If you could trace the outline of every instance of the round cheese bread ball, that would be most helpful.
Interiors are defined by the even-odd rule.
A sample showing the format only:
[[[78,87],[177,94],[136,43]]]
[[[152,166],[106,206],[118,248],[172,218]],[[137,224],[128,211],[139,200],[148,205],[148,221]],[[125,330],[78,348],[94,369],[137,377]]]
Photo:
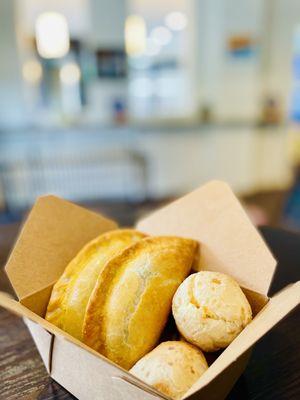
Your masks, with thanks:
[[[230,277],[222,273],[206,271],[202,271],[191,275],[186,279],[182,283],[177,290],[173,299],[172,311],[178,329],[185,339],[207,352],[215,351],[227,347],[252,319],[252,313],[250,305],[247,299],[236,281]]]
[[[208,368],[207,363],[203,354],[200,350],[188,343],[179,341],[168,341],[162,343],[149,353],[138,361],[132,368],[130,372],[137,377],[155,388],[159,391],[175,399],[180,399],[184,394],[198,379]]]

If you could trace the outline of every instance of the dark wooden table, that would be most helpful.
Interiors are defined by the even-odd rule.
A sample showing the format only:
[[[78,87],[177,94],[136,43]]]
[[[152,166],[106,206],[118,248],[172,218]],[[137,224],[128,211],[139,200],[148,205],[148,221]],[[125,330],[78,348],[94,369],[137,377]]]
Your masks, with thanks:
[[[249,364],[245,372],[239,380],[230,394],[228,400],[240,399],[245,400],[293,400],[300,399],[300,312],[296,310],[269,333],[256,345]],[[48,376],[27,329],[22,321],[5,310],[0,309],[0,399],[6,400],[19,399],[74,399],[71,395]],[[289,283],[300,279],[300,236],[279,230],[265,228],[261,231],[279,262],[277,272],[273,283],[271,293],[275,292]],[[3,263],[9,249],[16,234],[17,226],[9,226],[0,229],[0,262]],[[0,277],[0,290],[11,290],[3,272]]]

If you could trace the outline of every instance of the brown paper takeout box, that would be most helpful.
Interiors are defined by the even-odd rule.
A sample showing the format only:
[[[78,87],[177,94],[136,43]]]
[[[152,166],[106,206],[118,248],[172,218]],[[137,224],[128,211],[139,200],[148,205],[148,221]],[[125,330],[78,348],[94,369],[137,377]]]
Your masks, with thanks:
[[[11,299],[6,293],[0,293],[0,305],[23,317],[29,329],[49,374],[54,379],[79,399],[128,400],[169,399],[88,347],[43,319],[52,287],[63,271],[66,265],[87,242],[103,232],[115,229],[117,225],[113,221],[54,196],[46,196],[38,199],[25,223],[7,264],[6,271],[20,302]],[[244,289],[256,315],[254,319],[230,345],[225,349],[204,374],[190,389],[183,398],[188,399],[224,399],[246,366],[252,346],[299,303],[300,287],[299,282],[289,286],[269,300],[267,294],[276,266],[276,262],[261,237],[249,220],[235,196],[225,182],[213,181],[141,220],[137,225],[137,229],[153,235],[175,235],[193,238],[200,242],[200,268],[228,273],[235,278]]]

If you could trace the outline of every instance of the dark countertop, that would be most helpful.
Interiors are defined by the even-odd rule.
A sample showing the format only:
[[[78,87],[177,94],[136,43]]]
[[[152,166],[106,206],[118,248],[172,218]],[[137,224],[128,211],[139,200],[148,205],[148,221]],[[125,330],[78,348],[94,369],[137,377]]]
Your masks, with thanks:
[[[251,359],[245,372],[240,378],[229,396],[228,400],[242,399],[247,400],[295,400],[300,398],[300,314],[298,308],[257,343],[253,351]],[[0,399],[6,400],[19,399],[74,399],[69,393],[48,376],[28,331],[22,320],[3,309],[0,309]],[[277,291],[289,283],[300,279],[300,235],[269,228],[263,228],[262,232],[279,263],[277,271],[271,289],[271,294]],[[2,265],[17,232],[17,225],[0,226],[0,261]],[[0,290],[11,290],[2,270],[0,276]]]

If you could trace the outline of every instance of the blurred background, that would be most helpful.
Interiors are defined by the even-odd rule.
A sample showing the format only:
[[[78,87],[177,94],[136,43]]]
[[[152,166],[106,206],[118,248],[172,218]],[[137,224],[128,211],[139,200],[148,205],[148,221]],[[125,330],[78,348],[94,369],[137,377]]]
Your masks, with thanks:
[[[300,0],[8,0],[0,1],[0,224],[18,223],[39,194],[53,193],[103,212],[116,218],[123,224],[130,224],[143,213],[195,188],[211,179],[222,179],[229,183],[242,200],[254,223],[288,227],[295,230],[300,230],[300,179],[298,169],[300,156]]]

